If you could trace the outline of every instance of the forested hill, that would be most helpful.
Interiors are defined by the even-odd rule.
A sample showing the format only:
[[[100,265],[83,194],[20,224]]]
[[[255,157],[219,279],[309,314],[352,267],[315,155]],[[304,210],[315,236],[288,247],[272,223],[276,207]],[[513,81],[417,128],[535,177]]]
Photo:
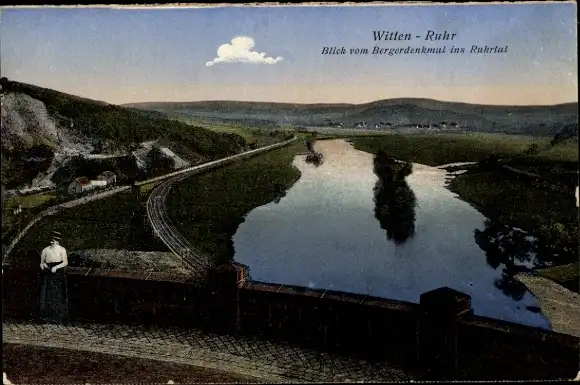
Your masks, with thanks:
[[[193,162],[215,159],[241,151],[245,146],[243,138],[234,134],[217,133],[201,127],[196,127],[168,118],[162,113],[145,111],[114,105],[2,78],[0,82],[2,89],[2,166],[3,186],[29,184],[36,174],[49,166],[55,153],[87,153],[100,154],[125,153],[147,141],[157,141],[169,147],[183,158]]]
[[[194,118],[279,123],[316,126],[330,124],[345,127],[356,127],[362,123],[369,128],[380,126],[383,130],[387,127],[415,125],[430,125],[455,122],[463,131],[498,132],[551,136],[568,126],[578,124],[578,103],[569,103],[543,106],[537,105],[483,105],[416,98],[394,98],[359,104],[301,104],[229,101],[171,102],[155,102],[127,104],[126,106],[152,111],[159,111],[173,115]]]

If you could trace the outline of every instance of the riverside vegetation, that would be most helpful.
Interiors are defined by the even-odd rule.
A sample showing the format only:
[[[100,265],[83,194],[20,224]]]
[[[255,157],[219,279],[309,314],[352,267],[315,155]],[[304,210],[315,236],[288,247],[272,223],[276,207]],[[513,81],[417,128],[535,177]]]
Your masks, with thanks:
[[[174,188],[168,199],[168,211],[173,222],[192,244],[202,252],[214,257],[217,263],[223,263],[232,260],[234,253],[232,238],[238,227],[244,220],[245,215],[255,208],[284,197],[286,191],[299,179],[301,173],[291,164],[294,158],[303,148],[303,144],[299,142],[289,146],[203,174],[187,179]]]
[[[483,231],[477,230],[475,234],[476,240],[488,255],[488,264],[495,265],[504,264],[515,273],[529,259],[528,251],[537,251],[539,266],[559,265],[573,263],[564,269],[551,268],[546,275],[577,292],[578,270],[577,258],[578,242],[578,214],[574,201],[573,190],[577,183],[578,151],[576,140],[572,138],[554,143],[550,138],[536,138],[521,136],[490,134],[463,134],[459,135],[431,135],[415,136],[393,135],[371,138],[355,138],[354,142],[355,148],[373,153],[385,151],[397,159],[434,166],[458,162],[479,162],[474,166],[464,166],[468,172],[455,176],[447,186],[462,199],[473,205],[489,219]],[[543,176],[549,180],[542,184],[506,172],[500,166],[508,166]],[[537,239],[532,243],[518,228],[530,233]]]

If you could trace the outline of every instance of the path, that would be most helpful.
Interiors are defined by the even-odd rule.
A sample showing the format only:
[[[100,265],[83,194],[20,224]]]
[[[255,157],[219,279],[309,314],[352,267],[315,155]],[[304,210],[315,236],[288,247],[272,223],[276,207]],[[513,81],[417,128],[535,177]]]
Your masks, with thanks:
[[[15,322],[4,320],[3,325],[3,342],[7,343],[49,347],[141,358],[174,363],[185,364],[265,379],[274,382],[349,382],[358,381],[371,382],[408,381],[413,378],[407,373],[385,362],[374,362],[323,352],[317,352],[282,343],[278,343],[254,338],[203,332],[197,329],[144,327],[140,326],[92,324],[60,325],[45,325]]]
[[[575,336],[580,338],[580,295],[569,290],[549,279],[528,274],[519,274],[514,277],[519,281],[522,282],[537,299],[543,314],[547,317],[551,324],[554,331]]]
[[[86,196],[49,207],[38,214],[18,233],[6,248],[3,253],[2,260],[3,265],[10,263],[9,256],[11,252],[29,230],[42,219],[47,216],[54,215],[63,209],[82,205],[95,200],[103,199],[123,191],[130,190],[131,186],[121,186]]]

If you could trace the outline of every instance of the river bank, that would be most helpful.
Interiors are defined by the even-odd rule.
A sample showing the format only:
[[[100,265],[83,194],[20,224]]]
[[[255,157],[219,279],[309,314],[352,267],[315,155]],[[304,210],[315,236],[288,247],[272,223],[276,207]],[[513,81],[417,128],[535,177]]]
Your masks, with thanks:
[[[530,274],[519,274],[514,277],[526,286],[530,290],[540,303],[540,307],[542,312],[549,320],[553,330],[560,333],[567,334],[580,337],[580,294],[571,291],[558,284],[550,279]]]
[[[172,222],[179,230],[198,250],[212,256],[220,263],[231,261],[234,255],[232,238],[247,214],[255,208],[281,199],[289,188],[300,178],[300,172],[296,167],[292,166],[292,162],[297,153],[305,149],[303,141],[298,141],[289,146],[206,173],[185,180],[173,188],[167,199],[167,211]]]
[[[500,134],[462,134],[463,135],[387,136],[380,138],[357,138],[353,141],[356,148],[373,153],[384,150],[398,159],[432,165],[456,162],[478,162],[483,160],[490,168],[465,167],[466,172],[449,174],[447,188],[474,207],[490,220],[485,229],[480,235],[480,242],[486,250],[492,264],[504,263],[521,268],[529,259],[528,252],[532,251],[540,257],[542,267],[568,264],[578,260],[578,213],[573,190],[568,195],[497,170],[487,160],[502,159],[502,164],[554,177],[570,183],[564,176],[577,171],[578,149],[575,142],[569,141],[551,147],[548,138],[537,138]],[[570,281],[578,280],[577,268]],[[494,247],[501,242],[502,248]]]

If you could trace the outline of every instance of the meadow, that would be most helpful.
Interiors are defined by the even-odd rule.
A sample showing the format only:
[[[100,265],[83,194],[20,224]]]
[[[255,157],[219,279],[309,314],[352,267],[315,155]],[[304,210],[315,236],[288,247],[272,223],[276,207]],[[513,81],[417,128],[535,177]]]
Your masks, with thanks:
[[[502,158],[510,158],[516,156],[529,162],[533,161],[564,162],[578,162],[578,150],[575,141],[569,141],[552,148],[549,146],[551,138],[501,134],[473,133],[465,133],[463,134],[435,134],[413,135],[387,135],[364,138],[355,138],[353,142],[356,148],[363,151],[374,153],[381,149],[398,159],[434,166],[458,162],[480,161],[492,155]],[[533,145],[537,145],[539,152],[531,156],[524,156],[526,151]]]
[[[283,140],[295,131],[291,129],[282,129],[263,127],[258,126],[254,127],[245,124],[233,122],[210,122],[200,119],[187,117],[177,114],[167,114],[180,122],[188,124],[194,127],[200,127],[217,133],[230,134],[234,134],[243,138],[247,146],[251,148],[256,148],[266,146]]]
[[[92,201],[83,205],[71,208],[63,209],[56,214],[42,219],[28,231],[12,252],[15,255],[28,255],[32,253],[38,253],[49,244],[51,231],[58,231],[62,233],[62,244],[70,251],[83,249],[100,248],[139,250],[148,249],[143,247],[144,235],[144,211],[139,202],[139,195],[134,191],[120,193],[101,200]]]
[[[285,193],[300,177],[300,172],[291,163],[298,152],[304,151],[304,144],[300,141],[286,147],[203,174],[185,180],[173,189],[168,198],[168,212],[173,223],[198,250],[215,258],[219,264],[231,260],[234,254],[232,238],[238,227],[244,220],[245,215],[255,208],[264,205],[282,197]]]
[[[568,289],[577,293],[579,292],[579,262],[543,269],[536,270],[538,275],[555,281]]]
[[[35,194],[24,196],[9,196],[4,199],[2,207],[2,240],[3,244],[8,243],[11,237],[27,225],[30,220],[45,208],[54,204],[58,201],[57,192],[47,192],[43,193]],[[18,213],[14,211],[20,206],[22,211]]]

